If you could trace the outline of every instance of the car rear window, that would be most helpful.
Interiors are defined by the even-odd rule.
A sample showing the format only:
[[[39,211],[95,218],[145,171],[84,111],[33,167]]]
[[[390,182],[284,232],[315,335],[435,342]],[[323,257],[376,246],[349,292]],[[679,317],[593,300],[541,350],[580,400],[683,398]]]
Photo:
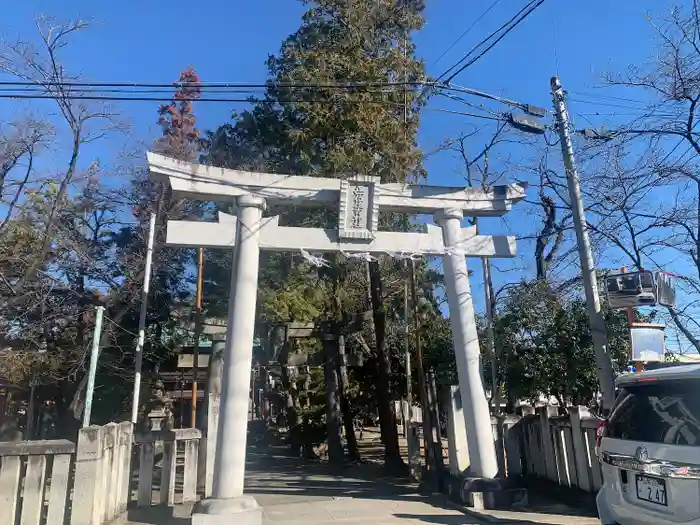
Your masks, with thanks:
[[[700,446],[700,381],[684,381],[664,382],[626,387],[621,390],[606,430],[606,436],[617,439],[677,445]]]

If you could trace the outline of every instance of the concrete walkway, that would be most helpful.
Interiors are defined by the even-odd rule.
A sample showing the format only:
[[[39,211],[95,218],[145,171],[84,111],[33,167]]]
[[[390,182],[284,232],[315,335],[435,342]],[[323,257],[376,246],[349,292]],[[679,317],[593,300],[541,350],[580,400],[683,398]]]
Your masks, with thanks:
[[[401,479],[386,477],[380,465],[349,465],[334,471],[328,465],[304,462],[275,453],[274,447],[249,450],[246,491],[253,496],[263,508],[265,525],[311,525],[412,524],[477,525],[486,524],[519,525],[541,524],[562,525],[599,525],[597,518],[575,510],[563,504],[534,498],[533,508],[526,511],[486,511],[480,514],[463,512],[440,496],[421,494],[415,485]]]
[[[273,451],[264,452],[250,451],[246,491],[254,496],[263,508],[265,525],[328,525],[333,524],[356,525],[373,523],[377,525],[430,523],[451,524],[479,524],[480,520],[470,520],[462,513],[444,505],[441,498],[432,498],[418,493],[416,487],[401,480],[384,477],[381,467],[370,465],[347,466],[339,469],[330,469],[327,465],[303,463],[291,458],[274,455]]]
[[[348,465],[335,469],[324,463],[307,461],[289,457],[287,447],[274,445],[264,440],[249,441],[246,472],[246,493],[253,496],[263,508],[265,525],[371,525],[405,524],[480,525],[488,523],[520,525],[538,524],[569,525],[598,525],[598,520],[561,504],[539,506],[531,512],[492,511],[482,515],[466,514],[456,508],[442,497],[421,494],[415,485],[404,480],[385,476],[382,466],[372,464]],[[170,509],[159,507],[148,509],[135,509],[129,512],[129,525],[189,525],[191,509],[190,505]]]

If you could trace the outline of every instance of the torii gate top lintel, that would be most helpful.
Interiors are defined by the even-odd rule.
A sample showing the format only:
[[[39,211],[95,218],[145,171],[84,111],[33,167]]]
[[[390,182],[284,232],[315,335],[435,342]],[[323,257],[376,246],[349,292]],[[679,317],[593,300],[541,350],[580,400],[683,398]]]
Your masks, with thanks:
[[[357,175],[345,179],[264,173],[243,171],[185,162],[150,152],[147,154],[151,179],[168,182],[176,196],[198,200],[229,201],[242,195],[253,194],[264,198],[271,204],[317,207],[333,207],[348,201],[343,198],[348,192],[382,210],[409,213],[433,213],[439,210],[454,208],[462,210],[469,216],[501,216],[507,213],[513,204],[525,198],[526,183],[495,186],[485,189],[423,185],[382,184],[377,176]]]
[[[279,217],[262,217],[256,221],[255,229],[260,249],[278,251],[326,252],[335,251],[360,254],[381,253],[443,255],[447,248],[442,227],[425,224],[423,232],[384,232],[378,230],[379,210],[408,213],[433,213],[439,222],[449,217],[459,222],[463,214],[471,216],[501,216],[525,196],[525,185],[519,184],[493,187],[487,190],[420,185],[382,184],[377,177],[359,175],[344,179],[258,173],[226,169],[185,162],[148,152],[151,178],[169,183],[176,197],[232,202],[237,198],[240,207],[250,206],[250,199],[271,204],[313,206],[339,209],[338,229],[303,228],[278,225]],[[238,240],[237,217],[219,212],[218,222],[168,221],[166,242],[169,246],[220,248],[236,246]],[[469,256],[484,257],[514,257],[516,240],[512,237],[478,235],[474,227],[460,228],[454,249],[459,249]]]

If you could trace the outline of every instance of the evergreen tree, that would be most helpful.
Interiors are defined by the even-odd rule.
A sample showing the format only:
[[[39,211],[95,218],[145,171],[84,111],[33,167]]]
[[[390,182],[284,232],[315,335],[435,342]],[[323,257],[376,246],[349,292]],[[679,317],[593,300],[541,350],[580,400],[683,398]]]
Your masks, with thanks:
[[[424,64],[415,58],[413,46],[408,37],[422,26],[424,2],[415,0],[319,0],[305,2],[310,7],[303,16],[301,27],[285,40],[279,53],[267,61],[271,76],[264,100],[212,134],[207,161],[215,165],[295,174],[340,177],[352,174],[367,174],[381,177],[383,182],[400,182],[422,178],[421,157],[415,138],[419,123],[418,93],[396,84],[423,80]],[[373,315],[373,328],[368,362],[373,368],[372,379],[375,385],[387,465],[392,467],[401,465],[393,408],[391,349],[387,343],[387,306],[384,299],[397,292],[382,288],[382,271],[400,272],[397,262],[381,260],[368,265],[369,280],[362,276],[365,272],[355,266],[353,282],[362,284]],[[260,287],[273,286],[274,291],[294,264],[293,257],[281,256],[288,263],[280,265],[277,259],[272,272],[277,276],[267,281],[266,260],[262,260]],[[333,215],[303,214],[294,211],[286,215],[286,220],[333,227]],[[388,221],[408,227],[407,218],[381,217],[384,227]]]

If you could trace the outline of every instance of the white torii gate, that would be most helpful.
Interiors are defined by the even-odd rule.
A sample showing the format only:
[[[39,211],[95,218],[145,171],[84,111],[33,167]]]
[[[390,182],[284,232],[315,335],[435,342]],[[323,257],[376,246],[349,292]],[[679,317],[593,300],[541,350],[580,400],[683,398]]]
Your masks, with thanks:
[[[257,294],[260,250],[322,252],[342,251],[349,254],[415,254],[443,256],[445,279],[470,460],[470,474],[475,477],[495,478],[498,470],[487,399],[485,395],[480,367],[480,351],[465,257],[515,257],[514,237],[477,235],[475,227],[462,228],[461,221],[465,212],[467,216],[502,216],[517,202],[525,197],[525,185],[496,186],[487,191],[482,190],[421,185],[381,184],[378,177],[362,176],[339,179],[248,172],[187,163],[152,153],[147,153],[151,178],[169,183],[174,197],[236,203],[236,216],[219,213],[218,222],[167,221],[167,242],[169,246],[233,248],[233,259],[220,409],[212,497],[199,503],[193,513],[192,524],[205,525],[235,514],[237,525],[261,524],[261,511],[254,499],[243,495],[249,390]],[[339,229],[304,228],[279,226],[277,217],[262,218],[266,204],[314,207],[339,207]],[[423,232],[377,232],[379,209],[407,213],[433,213],[439,226],[426,225]]]

